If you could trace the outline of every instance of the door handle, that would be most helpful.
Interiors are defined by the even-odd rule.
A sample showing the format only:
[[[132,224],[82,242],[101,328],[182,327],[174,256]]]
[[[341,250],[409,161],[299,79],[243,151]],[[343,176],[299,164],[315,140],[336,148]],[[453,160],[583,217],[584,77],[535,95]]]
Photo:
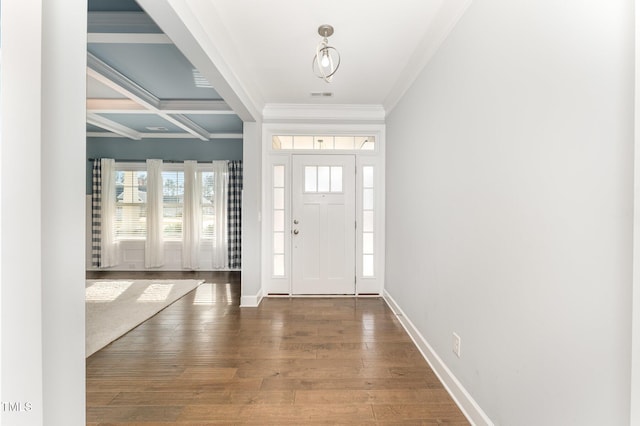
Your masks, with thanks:
[[[294,229],[293,232],[294,235],[298,235],[299,234],[299,230],[298,229]]]

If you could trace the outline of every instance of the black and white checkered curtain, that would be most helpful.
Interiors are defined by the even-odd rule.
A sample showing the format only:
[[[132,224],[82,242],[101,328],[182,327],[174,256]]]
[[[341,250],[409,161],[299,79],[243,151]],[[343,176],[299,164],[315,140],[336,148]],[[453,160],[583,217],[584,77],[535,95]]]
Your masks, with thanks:
[[[229,268],[236,269],[241,267],[241,203],[243,175],[242,161],[229,161],[228,166],[228,259]]]
[[[91,224],[92,242],[92,266],[97,268],[101,267],[101,195],[102,185],[101,162],[100,158],[93,161],[92,180],[92,201],[91,214],[92,220]]]

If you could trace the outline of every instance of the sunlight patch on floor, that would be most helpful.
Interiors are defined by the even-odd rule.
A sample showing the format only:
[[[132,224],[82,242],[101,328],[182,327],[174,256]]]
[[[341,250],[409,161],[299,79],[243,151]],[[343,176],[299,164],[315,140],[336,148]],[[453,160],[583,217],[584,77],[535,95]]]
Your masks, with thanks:
[[[170,293],[174,285],[172,284],[163,284],[155,283],[149,285],[144,291],[141,296],[137,300],[137,302],[158,302],[166,300]]]
[[[223,284],[208,283],[204,283],[197,288],[193,304],[196,305],[212,305],[221,304],[232,305],[233,303],[231,288],[231,284],[229,283],[224,284],[224,292],[220,291]]]
[[[134,283],[130,281],[100,281],[93,284],[86,288],[86,292],[85,294],[87,302],[110,302],[116,299],[130,287]]]
[[[230,305],[232,304],[232,300],[231,287],[230,283],[226,283],[225,285],[227,300],[227,304]]]
[[[364,312],[362,316],[362,328],[363,336],[375,336],[375,320],[376,320],[375,316],[371,313]]]

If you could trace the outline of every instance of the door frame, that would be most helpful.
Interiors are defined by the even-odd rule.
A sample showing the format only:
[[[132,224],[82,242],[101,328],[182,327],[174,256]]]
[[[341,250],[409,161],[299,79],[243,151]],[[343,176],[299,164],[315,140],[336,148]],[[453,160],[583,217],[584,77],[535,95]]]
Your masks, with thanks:
[[[291,184],[292,156],[297,154],[310,155],[354,155],[356,164],[356,271],[355,296],[383,295],[384,287],[385,173],[385,126],[381,124],[270,124],[263,124],[262,176],[261,237],[261,296],[292,296],[292,256],[291,238]],[[354,135],[368,135],[376,137],[375,150],[292,150],[274,149],[272,145],[273,135],[316,135],[331,136]],[[364,167],[374,171],[373,179],[375,192],[374,203],[374,254],[368,258],[373,258],[373,274],[363,274],[363,235],[362,231],[363,213],[363,184],[362,180]],[[274,211],[274,194],[275,190],[284,191],[284,203],[278,211]],[[274,233],[274,220],[283,222],[282,230]],[[275,169],[284,170],[284,179],[274,176]],[[276,179],[281,187],[274,189]],[[276,241],[278,253],[273,249]],[[275,272],[275,262],[279,265]],[[273,261],[278,256],[278,262]],[[283,233],[285,237],[282,245]]]

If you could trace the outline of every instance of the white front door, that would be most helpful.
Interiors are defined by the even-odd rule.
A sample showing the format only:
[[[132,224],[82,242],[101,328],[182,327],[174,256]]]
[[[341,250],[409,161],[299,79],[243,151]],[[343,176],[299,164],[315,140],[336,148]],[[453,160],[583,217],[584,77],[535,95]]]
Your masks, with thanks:
[[[324,294],[355,294],[355,157],[347,155],[293,155],[292,204],[292,293],[301,295]]]

